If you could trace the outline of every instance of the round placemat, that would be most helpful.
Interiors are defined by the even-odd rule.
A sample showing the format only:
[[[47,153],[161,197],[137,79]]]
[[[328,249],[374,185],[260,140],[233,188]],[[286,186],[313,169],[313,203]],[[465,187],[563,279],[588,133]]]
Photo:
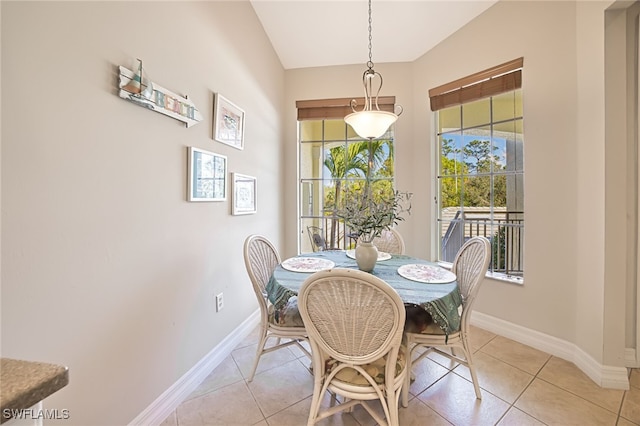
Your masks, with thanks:
[[[311,257],[293,257],[282,262],[282,267],[287,270],[295,272],[301,272],[310,273],[333,268],[336,264],[332,261],[327,259]]]
[[[398,272],[401,276],[407,279],[419,282],[428,283],[449,283],[456,280],[456,275],[450,271],[438,266],[423,264],[407,264],[399,267]]]

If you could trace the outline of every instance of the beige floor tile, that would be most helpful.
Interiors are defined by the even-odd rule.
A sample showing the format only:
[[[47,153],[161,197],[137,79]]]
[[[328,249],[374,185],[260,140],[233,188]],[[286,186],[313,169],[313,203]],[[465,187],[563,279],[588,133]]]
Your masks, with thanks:
[[[419,426],[427,425],[446,426],[452,425],[449,422],[425,404],[417,399],[413,399],[406,408],[399,407],[399,424],[403,426],[408,426],[412,425]],[[355,406],[352,415],[360,426],[376,426],[377,424],[374,419],[362,406]],[[384,416],[381,404],[377,401],[369,401],[370,406],[382,417]]]
[[[287,347],[261,355],[259,363],[256,372],[256,374],[281,365],[297,358],[291,350]],[[232,356],[244,378],[248,378],[256,356],[257,344],[249,346],[247,346],[237,349],[232,352]]]
[[[415,380],[411,382],[409,390],[410,394],[410,398],[414,395],[416,395],[422,392],[450,371],[427,357],[412,365],[412,374]]]
[[[299,358],[306,357],[309,361],[310,363],[310,359],[296,344],[289,346],[289,350],[297,357]],[[305,341],[301,341],[301,345],[306,348],[309,353],[311,353],[311,349],[309,343]]]
[[[267,419],[268,425],[279,426],[295,426],[306,425],[308,419],[311,402],[311,398],[309,397],[275,414]],[[361,426],[350,413],[342,412],[323,419],[316,424],[319,426]],[[324,408],[329,407],[330,401],[328,394],[323,400],[321,407]]]
[[[349,415],[355,420],[357,425],[362,426],[376,426],[377,424],[375,420],[369,413],[362,405],[355,405],[351,412],[344,412],[343,416]],[[367,401],[368,404],[373,411],[379,416],[383,418],[385,417],[384,411],[380,402],[376,399]],[[326,407],[328,406],[330,399],[326,398],[323,401],[323,406]],[[400,409],[399,414],[400,416]]]
[[[619,411],[624,393],[624,390],[607,389],[600,387],[577,367],[572,363],[557,357],[552,357],[539,373],[537,377],[555,385],[615,413]]]
[[[270,425],[279,426],[294,426],[306,424],[310,407],[310,398],[307,398],[282,410],[268,417],[266,422]]]
[[[260,328],[261,327],[257,326],[251,331],[251,333],[242,340],[234,349],[239,349],[248,346],[255,345],[259,342],[260,334]]]
[[[239,381],[243,381],[243,377],[240,371],[234,361],[232,357],[228,357],[219,365],[214,370],[198,387],[186,400],[201,396],[209,392]]]
[[[399,413],[399,423],[403,426],[422,426],[426,425],[435,426],[447,426],[452,424],[449,422],[425,404],[417,399],[413,399],[407,408],[400,408]]]
[[[617,425],[615,426],[638,426],[638,424],[631,422],[627,420],[622,417],[621,416],[618,420]]]
[[[424,425],[495,425],[536,426],[544,423],[554,426],[616,424],[620,426],[640,426],[640,369],[630,370],[630,390],[625,392],[598,388],[575,366],[526,346],[472,326],[471,342],[483,396],[482,400],[476,399],[467,369],[439,355],[431,354],[415,367],[415,380],[412,384],[409,407],[399,409],[401,426]],[[247,383],[244,377],[250,372],[259,335],[257,327],[203,382],[160,426],[210,425],[217,426],[294,426],[306,424],[312,389],[312,375],[309,370],[309,361],[299,349],[287,348],[264,356],[259,365],[258,373],[253,383]],[[352,413],[341,413],[318,422],[319,426],[375,426],[375,422],[363,408],[357,406]],[[610,410],[620,392],[625,395],[618,402],[622,418]],[[508,404],[523,386],[527,386],[511,408]],[[330,398],[323,399],[323,406],[328,406]],[[373,401],[377,411],[382,412],[379,404]],[[540,377],[531,380],[536,372]]]
[[[375,419],[360,405],[358,405],[353,408],[353,412],[349,414],[351,414],[361,426],[377,426]],[[381,405],[378,400],[373,401],[368,402],[370,406],[379,416],[384,417],[384,412]]]
[[[177,418],[179,426],[212,425],[228,426],[233,425],[252,425],[261,421],[264,417],[245,382],[238,382],[211,392],[203,396],[189,400],[180,405],[177,410]]]
[[[174,411],[159,425],[162,426],[177,426],[177,420],[176,411]]]
[[[631,369],[630,374],[630,386],[632,386],[636,388],[640,388],[640,369],[636,368],[635,369]]]
[[[447,420],[455,425],[494,425],[506,412],[509,408],[509,404],[487,392],[483,392],[481,401],[477,399],[471,382],[453,373],[448,373],[445,377],[416,397]]]
[[[541,422],[520,410],[514,407],[512,407],[505,415],[496,426],[544,426],[544,423]]]
[[[488,354],[528,373],[533,375],[537,374],[550,357],[550,355],[523,344],[514,341],[501,336],[497,336],[481,349],[479,350]]]
[[[425,357],[437,363],[448,370],[452,370],[458,366],[458,363],[438,353],[433,351]],[[444,348],[442,349],[447,352],[451,352],[450,349]]]
[[[474,353],[497,336],[495,334],[475,326],[470,326],[469,335],[469,341],[473,351]]]
[[[625,394],[620,413],[621,417],[622,417],[636,424],[640,424],[640,388],[635,387],[631,387]]]
[[[490,392],[496,396],[510,403],[514,403],[521,394],[530,383],[535,377],[504,362],[482,352],[478,352],[473,355],[473,359],[480,387]],[[460,365],[453,371],[471,382],[471,375],[467,367]]]
[[[551,425],[615,425],[617,416],[613,413],[571,393],[539,379],[535,379],[515,404],[514,406],[546,424]]]
[[[294,360],[275,368],[270,369],[256,375],[253,381],[248,385],[262,411],[266,418],[302,400],[311,396],[313,391],[313,377],[305,367],[298,360]]]

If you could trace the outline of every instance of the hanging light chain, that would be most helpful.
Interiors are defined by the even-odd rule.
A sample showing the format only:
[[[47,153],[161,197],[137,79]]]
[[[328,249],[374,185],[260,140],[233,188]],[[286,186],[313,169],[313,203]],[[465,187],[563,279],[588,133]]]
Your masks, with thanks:
[[[368,36],[369,36],[368,40],[369,60],[367,63],[367,65],[370,70],[373,69],[374,63],[373,65],[372,58],[372,7],[371,9],[372,0],[368,0]]]
[[[364,99],[365,105],[361,111],[356,110],[357,102],[355,98],[351,100],[350,105],[353,112],[345,117],[345,122],[350,125],[359,136],[369,139],[370,145],[372,139],[381,137],[397,119],[402,112],[402,107],[396,104],[395,107],[400,109],[397,115],[391,112],[381,111],[378,104],[378,96],[383,84],[382,76],[377,72],[373,70],[372,51],[372,0],[368,0],[368,49],[369,57],[367,63],[368,69],[363,73]],[[379,84],[375,90],[373,81],[377,79]],[[371,156],[373,152],[370,147],[369,152]]]

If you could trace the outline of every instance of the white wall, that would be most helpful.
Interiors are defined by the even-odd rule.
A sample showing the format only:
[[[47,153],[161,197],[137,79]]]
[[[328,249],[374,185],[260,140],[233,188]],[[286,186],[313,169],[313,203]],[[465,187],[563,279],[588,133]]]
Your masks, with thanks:
[[[2,356],[68,365],[71,383],[45,402],[45,408],[68,409],[72,419],[64,424],[87,425],[127,424],[194,365],[257,308],[243,263],[242,244],[248,233],[262,232],[280,246],[282,215],[282,111],[285,73],[248,2],[2,2]],[[258,214],[231,217],[230,202],[192,204],[186,201],[187,146],[194,146],[229,156],[229,169],[258,177]],[[188,129],[180,122],[125,101],[117,96],[117,65],[133,68],[136,58],[142,58],[151,80],[179,94],[188,94],[205,117],[202,123]],[[220,92],[246,111],[245,149],[240,151],[212,140],[213,92]],[[213,295],[224,291],[226,309],[216,314]]]

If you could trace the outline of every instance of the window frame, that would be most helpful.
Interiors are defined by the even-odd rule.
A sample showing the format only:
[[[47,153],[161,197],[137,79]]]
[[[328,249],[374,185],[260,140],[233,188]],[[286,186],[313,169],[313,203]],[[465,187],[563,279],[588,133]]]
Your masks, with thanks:
[[[344,120],[344,116],[351,112],[350,102],[352,98],[333,99],[302,101],[297,101],[296,105],[298,109],[297,132],[298,167],[297,209],[298,253],[308,252],[307,247],[314,249],[313,239],[309,228],[314,226],[323,228],[323,239],[327,245],[338,242],[339,246],[333,248],[347,248],[355,245],[356,240],[351,238],[349,231],[341,221],[337,220],[338,228],[338,234],[342,231],[341,235],[327,234],[331,232],[328,225],[332,222],[331,215],[326,215],[327,209],[324,205],[325,183],[335,180],[332,176],[325,176],[324,160],[326,149],[325,144],[343,143],[346,151],[351,144],[360,143],[371,143],[368,139],[359,137]],[[308,177],[303,174],[304,160],[304,144],[320,143],[319,149],[323,151],[322,158],[312,161],[319,161],[318,166],[322,168],[318,177]],[[387,148],[390,152],[386,158],[392,157],[392,164],[393,176],[376,179],[391,182],[391,187],[395,190],[395,157],[393,150],[395,143],[393,126],[382,137],[372,140],[373,144],[379,141],[386,141],[392,146]],[[305,139],[302,133],[303,121],[314,120],[320,122],[321,127],[320,138]],[[327,120],[341,121],[344,128],[343,138],[339,140],[325,134]],[[394,111],[395,96],[379,97],[379,106],[381,110]],[[305,196],[312,197],[314,192],[318,192],[319,202],[318,208],[314,208],[312,198],[310,198],[310,209],[307,215],[303,206]],[[367,180],[366,176],[343,176],[339,179],[343,182],[358,182]],[[321,188],[313,188],[313,182],[318,182]],[[305,184],[310,184],[305,191]],[[333,237],[333,241],[329,241],[329,237]],[[306,223],[307,219],[312,224]]]
[[[501,232],[514,232],[518,234],[514,247],[518,250],[516,263],[522,272],[509,273],[509,266],[505,263],[503,271],[493,271],[494,258],[487,275],[496,279],[519,284],[524,284],[524,241],[525,237],[524,216],[524,189],[523,185],[515,194],[516,206],[521,206],[521,212],[507,210],[503,213],[498,213],[494,204],[495,177],[504,176],[505,182],[512,176],[511,180],[520,186],[524,181],[525,172],[523,159],[520,168],[512,172],[507,169],[496,171],[493,166],[499,162],[491,162],[490,172],[484,173],[464,173],[448,175],[443,172],[442,157],[443,139],[449,133],[459,133],[460,143],[459,149],[465,148],[464,137],[466,131],[472,134],[479,129],[488,128],[489,156],[493,157],[494,140],[499,139],[494,132],[496,125],[502,123],[513,123],[515,135],[519,135],[521,145],[524,139],[524,113],[502,120],[494,118],[494,98],[502,94],[520,95],[520,99],[514,99],[514,106],[519,102],[522,107],[522,76],[523,58],[517,59],[434,88],[429,91],[432,113],[432,123],[434,130],[432,134],[433,173],[432,188],[435,194],[432,221],[432,248],[438,262],[444,266],[450,266],[454,258],[449,259],[443,251],[444,229],[441,186],[443,182],[443,176],[454,176],[458,179],[479,176],[488,176],[491,182],[490,191],[490,202],[487,207],[489,218],[489,236]],[[481,100],[487,100],[489,116],[488,122],[480,122],[467,127],[463,121],[463,106]],[[440,113],[445,109],[455,108],[460,108],[460,118],[459,127],[450,132],[441,130]],[[518,146],[517,136],[513,141],[516,153],[524,154],[524,145]],[[465,213],[465,198],[460,198],[458,214]],[[501,239],[497,238],[492,245],[493,254],[500,249]],[[512,225],[509,221],[509,213],[520,221],[517,225]],[[464,228],[456,239],[466,240],[467,234]],[[497,217],[502,214],[506,216],[503,226]],[[508,168],[506,149],[506,140],[504,166]],[[468,221],[463,217],[461,224],[473,223],[473,220]],[[505,257],[510,247],[505,247],[503,252]],[[464,163],[464,156],[455,160]],[[449,225],[454,222],[447,218]],[[519,123],[521,131],[516,130]],[[466,208],[468,212],[474,209]]]

